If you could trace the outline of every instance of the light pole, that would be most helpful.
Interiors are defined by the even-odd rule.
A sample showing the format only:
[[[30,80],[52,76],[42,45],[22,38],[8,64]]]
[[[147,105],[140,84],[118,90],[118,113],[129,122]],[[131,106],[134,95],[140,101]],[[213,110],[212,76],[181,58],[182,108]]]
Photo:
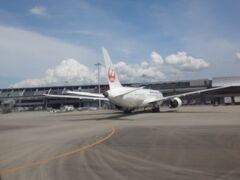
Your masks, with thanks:
[[[100,69],[101,63],[97,62],[99,63],[94,64],[98,67],[98,92],[100,95]],[[101,106],[101,101],[99,98],[99,110]]]
[[[146,82],[147,75],[145,74],[142,75],[143,81],[144,85]]]

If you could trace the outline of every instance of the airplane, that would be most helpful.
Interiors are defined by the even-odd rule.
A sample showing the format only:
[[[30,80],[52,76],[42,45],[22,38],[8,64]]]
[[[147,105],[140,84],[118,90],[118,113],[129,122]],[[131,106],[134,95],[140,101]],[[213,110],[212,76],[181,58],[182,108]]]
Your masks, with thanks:
[[[160,112],[160,107],[163,102],[169,101],[169,108],[178,108],[182,106],[182,101],[180,98],[182,97],[205,92],[212,91],[225,88],[229,86],[211,88],[202,90],[195,91],[179,94],[168,96],[164,96],[159,90],[146,89],[143,87],[124,87],[120,82],[117,74],[115,70],[108,52],[105,48],[102,48],[103,55],[105,63],[106,75],[110,89],[102,94],[94,93],[81,92],[71,91],[66,92],[71,95],[54,95],[46,94],[46,96],[55,97],[77,98],[81,99],[104,100],[108,100],[118,108],[123,110],[124,113],[129,113],[136,109],[150,107],[152,108],[152,112]]]

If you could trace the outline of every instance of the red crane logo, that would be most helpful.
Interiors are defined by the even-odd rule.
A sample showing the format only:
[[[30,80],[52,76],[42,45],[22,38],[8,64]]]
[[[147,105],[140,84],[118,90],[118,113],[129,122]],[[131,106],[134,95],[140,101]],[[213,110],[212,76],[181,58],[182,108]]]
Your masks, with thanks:
[[[108,71],[108,78],[110,82],[114,82],[115,80],[115,73],[113,69],[109,68]]]

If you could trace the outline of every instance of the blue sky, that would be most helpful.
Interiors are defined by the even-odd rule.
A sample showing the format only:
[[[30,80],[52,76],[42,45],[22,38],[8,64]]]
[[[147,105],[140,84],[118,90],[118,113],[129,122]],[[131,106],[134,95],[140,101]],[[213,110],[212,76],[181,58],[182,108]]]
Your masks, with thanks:
[[[82,68],[86,68],[95,76],[95,62],[102,61],[101,47],[105,47],[109,50],[110,54],[120,73],[126,73],[121,77],[124,82],[128,81],[128,76],[134,77],[130,81],[142,81],[141,77],[147,73],[151,81],[162,81],[186,79],[211,78],[215,76],[230,76],[239,75],[240,59],[237,55],[240,51],[240,20],[240,1],[236,0],[205,0],[197,1],[183,0],[155,1],[125,0],[120,1],[104,0],[91,0],[87,1],[77,0],[53,0],[49,1],[39,0],[31,0],[13,1],[1,0],[0,5],[0,87],[7,87],[24,80],[35,80],[35,85],[55,84],[60,84],[64,81],[75,82],[78,76],[86,76],[81,73]],[[74,59],[79,63],[79,67],[73,75],[69,74],[65,77],[59,76],[58,68],[64,73],[71,70],[62,68],[63,60]],[[69,69],[71,64],[76,66],[75,61],[68,61]],[[153,58],[163,58],[163,64],[158,61]],[[92,81],[83,81],[76,83],[95,83]],[[53,72],[49,81],[50,71]],[[151,56],[155,53],[160,56]],[[152,72],[158,71],[158,75]],[[38,84],[39,80],[43,83]]]

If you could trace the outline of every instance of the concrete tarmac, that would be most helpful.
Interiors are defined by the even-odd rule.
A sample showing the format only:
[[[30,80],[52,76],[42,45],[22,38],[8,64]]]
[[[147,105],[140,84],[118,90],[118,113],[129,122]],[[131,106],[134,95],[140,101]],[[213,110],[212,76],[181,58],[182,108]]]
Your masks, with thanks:
[[[23,180],[51,179],[65,180],[69,179],[98,180],[122,179],[139,180],[143,179],[186,180],[240,180],[240,106],[191,106],[182,107],[176,111],[163,108],[162,113],[138,112],[127,115],[117,111],[104,110],[61,113],[39,112],[23,112],[0,115],[0,180],[6,180],[18,179]]]

